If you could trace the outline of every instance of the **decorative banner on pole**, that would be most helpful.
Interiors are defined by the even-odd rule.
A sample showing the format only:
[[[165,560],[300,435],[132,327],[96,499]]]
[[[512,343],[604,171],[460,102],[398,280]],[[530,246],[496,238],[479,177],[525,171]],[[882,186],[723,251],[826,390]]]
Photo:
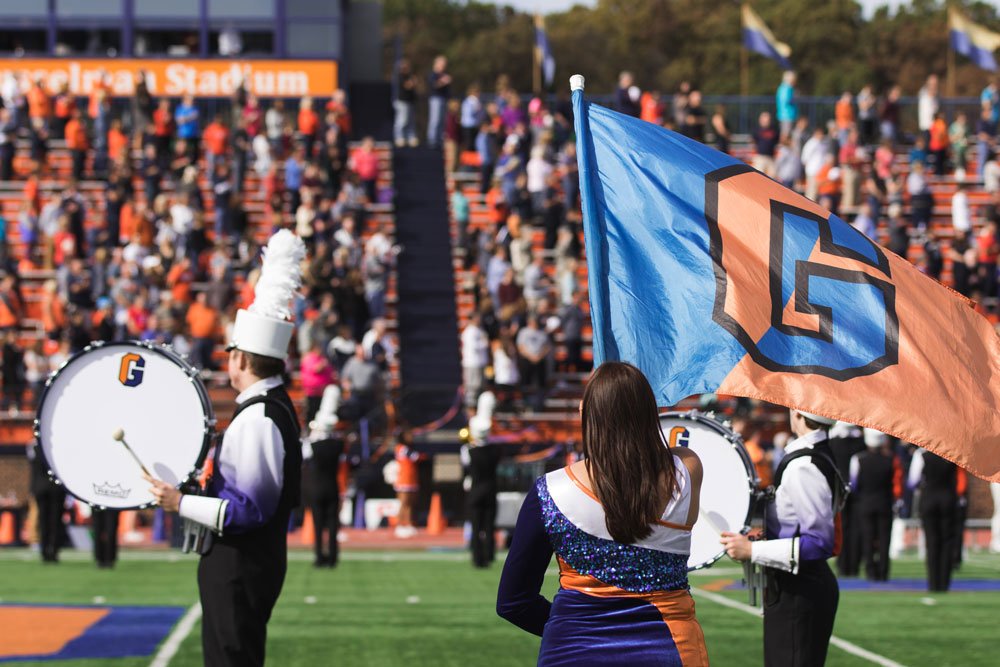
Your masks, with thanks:
[[[541,65],[544,81],[544,85],[547,87],[551,86],[555,73],[556,64],[546,32],[544,17],[537,12],[534,17],[535,31],[535,37],[536,59]]]
[[[1000,341],[991,324],[973,309],[970,302],[920,272],[908,262],[877,245],[835,215],[731,157],[668,130],[583,101],[581,78],[574,77],[573,95],[596,365],[606,360],[630,361],[645,372],[661,406],[671,405],[692,394],[714,392],[751,397],[872,428],[921,445],[984,478],[1000,482]]]
[[[743,46],[749,50],[776,61],[786,70],[793,69],[789,59],[791,48],[786,44],[777,40],[762,19],[748,6],[745,2],[742,6],[742,22]]]
[[[957,9],[949,6],[948,15],[949,41],[951,48],[967,57],[984,70],[997,71],[997,65],[993,52],[1000,47],[1000,33],[995,32],[971,21]]]

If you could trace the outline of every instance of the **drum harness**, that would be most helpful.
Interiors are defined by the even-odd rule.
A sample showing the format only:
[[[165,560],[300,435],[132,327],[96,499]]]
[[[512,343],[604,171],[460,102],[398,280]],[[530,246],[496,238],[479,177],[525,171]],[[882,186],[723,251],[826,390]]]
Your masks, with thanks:
[[[832,504],[836,527],[836,537],[835,552],[840,550],[840,514],[850,493],[850,486],[844,479],[832,457],[828,444],[824,441],[815,446],[793,452],[782,459],[775,472],[774,483],[766,488],[755,491],[752,503],[753,518],[760,518],[766,530],[766,518],[765,514],[767,505],[775,501],[775,495],[787,465],[797,458],[810,457],[813,463],[826,478],[832,493]],[[758,599],[762,600],[768,585],[768,579],[772,576],[771,569],[763,566],[759,568],[749,559],[743,563],[744,581],[748,588],[749,604],[754,607],[758,606]],[[751,535],[751,541],[757,540]]]

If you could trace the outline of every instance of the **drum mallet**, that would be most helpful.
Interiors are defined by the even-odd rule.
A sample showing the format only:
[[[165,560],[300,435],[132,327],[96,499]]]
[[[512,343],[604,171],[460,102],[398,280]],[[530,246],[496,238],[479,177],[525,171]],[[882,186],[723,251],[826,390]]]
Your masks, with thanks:
[[[113,439],[120,442],[130,454],[138,465],[147,476],[152,477],[151,473],[147,469],[132,449],[125,440],[124,435],[124,431],[122,428],[118,428],[113,431],[112,435]]]

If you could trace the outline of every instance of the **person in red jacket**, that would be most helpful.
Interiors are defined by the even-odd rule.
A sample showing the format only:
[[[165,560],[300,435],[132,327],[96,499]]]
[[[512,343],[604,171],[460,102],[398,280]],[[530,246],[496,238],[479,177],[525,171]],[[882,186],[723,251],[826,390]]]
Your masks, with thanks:
[[[86,154],[89,147],[89,143],[86,131],[81,120],[81,114],[78,110],[74,110],[70,119],[65,128],[65,135],[66,147],[71,152],[72,166],[72,177],[76,180],[82,180],[84,171]]]

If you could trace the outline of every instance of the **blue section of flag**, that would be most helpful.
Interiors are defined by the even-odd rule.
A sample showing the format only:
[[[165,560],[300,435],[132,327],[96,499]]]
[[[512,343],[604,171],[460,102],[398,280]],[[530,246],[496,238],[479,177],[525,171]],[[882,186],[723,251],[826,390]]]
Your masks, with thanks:
[[[992,71],[997,71],[997,64],[992,51],[982,48],[976,46],[972,41],[969,33],[960,30],[952,29],[950,32],[950,45],[956,51],[964,55],[974,62],[977,66],[985,70]]]
[[[773,60],[777,61],[784,69],[788,70],[792,69],[792,65],[788,59],[780,54],[762,33],[744,26],[743,31],[743,46],[748,49]]]
[[[713,321],[716,280],[710,255],[710,237],[704,209],[707,172],[742,162],[651,123],[623,115],[585,101],[579,89],[573,95],[587,254],[595,365],[607,360],[627,360],[645,372],[661,405],[671,405],[691,394],[715,391],[746,352],[736,339]]]

